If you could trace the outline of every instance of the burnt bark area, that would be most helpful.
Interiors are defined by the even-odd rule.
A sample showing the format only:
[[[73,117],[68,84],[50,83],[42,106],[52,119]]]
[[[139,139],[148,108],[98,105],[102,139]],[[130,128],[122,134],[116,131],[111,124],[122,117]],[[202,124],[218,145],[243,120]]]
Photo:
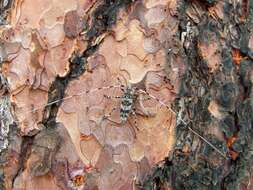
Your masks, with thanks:
[[[196,0],[192,1],[182,0],[178,2],[178,11],[177,16],[180,21],[179,32],[175,37],[175,41],[183,42],[182,48],[176,53],[167,49],[167,63],[169,68],[174,55],[183,58],[185,69],[181,82],[181,88],[173,107],[177,114],[176,141],[173,153],[169,156],[153,170],[143,183],[136,186],[140,189],[146,190],[153,189],[173,189],[177,190],[190,189],[199,189],[203,190],[216,189],[228,190],[233,189],[245,189],[249,188],[247,184],[251,176],[251,172],[253,156],[252,152],[253,146],[252,138],[253,134],[253,92],[252,88],[253,80],[253,51],[248,47],[250,35],[252,35],[253,11],[253,1],[244,0],[237,4],[233,4],[233,1],[224,0],[223,20],[209,14],[208,10],[216,5],[220,1],[210,0]],[[24,169],[26,160],[34,147],[39,147],[36,152],[44,159],[38,161],[38,165],[34,165],[34,176],[45,175],[53,166],[53,156],[59,147],[60,139],[56,133],[56,123],[55,119],[60,106],[66,89],[70,81],[79,77],[86,71],[87,58],[91,56],[100,47],[94,40],[109,30],[112,25],[116,23],[117,14],[120,8],[129,6],[134,1],[128,0],[105,0],[94,11],[92,15],[92,24],[87,29],[87,38],[88,46],[84,52],[75,51],[70,59],[70,71],[65,77],[57,77],[51,86],[48,95],[48,106],[44,109],[43,130],[28,137],[22,137],[22,143],[20,143],[20,167],[17,171],[16,176]],[[200,47],[202,43],[210,44],[214,41],[218,43],[218,49],[217,53],[221,58],[221,65],[215,65],[215,71],[210,69],[209,64]],[[187,15],[187,10],[196,5],[203,13],[198,22]],[[214,117],[210,112],[209,107],[214,100],[218,105],[221,118]],[[193,130],[200,135],[220,151],[220,153],[196,135]],[[42,143],[48,138],[54,145],[50,149]],[[1,185],[4,177],[0,172],[0,189],[5,189]],[[215,131],[219,131],[218,135]]]
[[[187,38],[189,45],[184,47],[183,53],[186,59],[185,63],[186,69],[181,85],[181,91],[174,107],[179,112],[183,113],[183,119],[188,122],[183,123],[179,121],[177,125],[177,140],[173,154],[154,170],[144,184],[140,185],[140,189],[166,189],[169,187],[172,189],[230,189],[245,189],[252,188],[248,185],[251,174],[252,164],[252,137],[253,133],[252,124],[253,124],[252,85],[251,79],[253,65],[252,56],[252,52],[248,47],[249,34],[251,36],[252,24],[252,17],[253,5],[251,1],[241,1],[243,3],[234,7],[229,1],[224,1],[224,14],[227,16],[225,20],[216,20],[205,12],[201,22],[197,23],[187,17],[184,11],[195,3],[199,5],[205,10],[209,7],[215,5],[216,1],[185,1],[181,7],[181,34],[186,28],[187,23],[195,30]],[[219,54],[221,55],[222,63],[215,72],[211,72],[208,68],[207,63],[201,54],[198,44],[204,41],[210,42],[215,39],[222,42]],[[212,100],[217,101],[220,109],[224,117],[218,120],[212,116],[208,110],[208,106]],[[225,158],[203,141],[196,137],[188,127],[193,129],[203,136],[216,147],[225,154]],[[212,130],[215,124],[222,133],[224,140],[220,139],[214,134],[207,134],[206,132]],[[228,27],[234,28],[229,32],[225,34],[225,40],[221,33]],[[239,56],[245,57],[237,62],[234,52],[236,51]]]
[[[1,0],[0,3],[0,14],[1,12],[0,17],[0,26],[3,25],[7,24],[7,22],[6,21],[10,11],[11,7],[13,3],[13,1],[11,0],[5,0],[7,1]]]

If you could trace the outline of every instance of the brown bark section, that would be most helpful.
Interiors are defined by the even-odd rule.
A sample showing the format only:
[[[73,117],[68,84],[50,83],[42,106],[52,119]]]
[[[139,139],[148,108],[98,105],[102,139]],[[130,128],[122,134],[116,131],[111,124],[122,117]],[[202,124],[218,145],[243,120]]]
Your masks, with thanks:
[[[3,179],[2,188],[11,190],[48,189],[113,189],[118,190],[139,188],[144,189],[211,189],[250,188],[250,184],[241,182],[249,177],[248,170],[251,166],[252,143],[248,137],[252,132],[252,42],[250,34],[252,18],[252,4],[247,1],[217,1],[149,0],[132,1],[116,0],[93,1],[87,0],[17,0],[12,2],[11,12],[6,20],[10,27],[3,25],[0,30],[1,38],[0,50],[3,91],[0,103],[3,112],[0,116],[6,118],[1,124],[5,130],[1,135],[4,146],[1,153]],[[122,107],[123,98],[126,88],[131,86],[136,89],[132,100],[134,108],[124,124],[122,117],[128,106]],[[233,12],[233,17],[229,16],[228,11]],[[121,98],[105,98],[117,96]]]

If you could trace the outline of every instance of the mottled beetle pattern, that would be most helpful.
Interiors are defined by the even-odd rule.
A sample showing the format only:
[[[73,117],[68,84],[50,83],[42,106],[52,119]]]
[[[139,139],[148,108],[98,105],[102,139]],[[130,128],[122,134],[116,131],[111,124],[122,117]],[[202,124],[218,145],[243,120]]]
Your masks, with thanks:
[[[125,90],[124,88],[124,94],[122,96],[120,108],[120,118],[122,123],[125,123],[127,120],[131,111],[132,111],[134,99],[135,97],[135,89],[133,88],[130,87],[132,86],[127,86]]]
[[[187,128],[205,142],[222,156],[227,159],[227,156],[211,143],[206,139],[187,125],[187,123],[180,117],[180,113],[177,114],[174,110],[171,109],[171,107],[156,97],[149,93],[145,90],[134,87],[133,88],[131,84],[125,85],[120,85],[100,87],[95,89],[83,91],[79,93],[65,97],[61,99],[56,100],[45,105],[42,105],[29,111],[27,111],[27,113],[36,111],[37,110],[42,109],[46,106],[50,106],[51,105],[59,102],[65,100],[78,96],[82,96],[84,94],[92,93],[98,91],[108,89],[116,88],[120,87],[124,95],[120,96],[116,96],[114,97],[105,95],[103,96],[109,99],[117,98],[116,99],[121,99],[120,106],[120,118],[121,124],[125,124],[127,122],[130,115],[131,114],[135,116],[135,128],[138,130],[136,114],[135,109],[135,104],[136,100],[143,101],[144,99],[139,98],[141,93],[142,94],[147,95],[149,99],[153,99],[161,105],[165,107],[174,114],[177,115],[177,123],[182,123],[187,126]],[[104,119],[108,118],[111,116],[112,112],[116,110],[118,108],[113,108],[110,113],[106,116],[104,116]],[[144,111],[144,115],[150,116],[151,114],[148,112]],[[120,82],[119,78],[118,79]]]
[[[119,99],[120,101],[120,107],[118,108],[113,108],[109,114],[104,117],[104,119],[106,118],[110,118],[110,117],[115,110],[119,109],[120,121],[121,124],[125,124],[128,120],[131,114],[132,115],[135,117],[134,123],[134,127],[137,131],[138,129],[137,121],[136,110],[135,105],[136,101],[141,101],[139,97],[140,92],[138,88],[134,87],[133,86],[132,84],[124,85],[121,84],[120,87],[122,94],[121,96],[109,96],[105,95],[103,96],[109,99]],[[121,83],[119,79],[117,80]],[[113,85],[112,88],[114,88]],[[149,115],[147,114],[146,114],[144,115]]]

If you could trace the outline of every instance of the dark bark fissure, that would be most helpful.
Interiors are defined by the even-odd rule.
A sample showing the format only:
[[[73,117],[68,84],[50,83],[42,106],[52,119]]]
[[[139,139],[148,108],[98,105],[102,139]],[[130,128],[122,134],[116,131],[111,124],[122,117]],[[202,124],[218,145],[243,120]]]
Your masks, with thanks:
[[[177,138],[173,155],[165,160],[164,164],[154,169],[154,171],[139,189],[166,189],[166,184],[170,184],[171,188],[176,190],[191,189],[237,189],[242,185],[244,179],[249,179],[253,156],[252,151],[253,143],[251,139],[253,134],[252,123],[253,123],[252,84],[250,80],[250,71],[253,67],[252,54],[248,47],[248,43],[252,21],[253,2],[247,1],[243,1],[242,5],[235,8],[225,0],[225,6],[224,10],[226,20],[222,22],[218,22],[206,14],[200,23],[194,23],[186,17],[185,12],[181,12],[181,26],[186,26],[187,22],[190,22],[191,26],[196,27],[198,32],[195,36],[189,36],[190,46],[184,49],[187,59],[185,62],[186,70],[182,82],[179,96],[174,106],[178,112],[182,111],[183,115],[183,119],[187,121],[186,124],[199,133],[221,151],[227,154],[228,159],[225,159],[207,144],[191,133],[184,124],[178,122],[177,129]],[[211,73],[208,69],[207,64],[200,54],[197,44],[208,39],[218,38],[222,41],[220,33],[230,26],[235,30],[226,36],[225,45],[221,45],[222,64],[217,72]],[[212,117],[208,110],[208,106],[211,100],[216,100],[220,106],[221,111],[225,116],[223,120],[218,120]],[[212,123],[218,124],[218,128],[224,134],[224,140],[221,140],[214,135],[205,134],[212,127]],[[236,65],[233,55],[234,48],[238,51],[240,55],[247,58],[239,61],[239,66]],[[198,1],[203,3],[203,7],[213,5],[206,3],[210,1]],[[184,32],[184,27],[181,27],[181,31]],[[185,2],[187,8],[189,2]]]
[[[42,123],[45,127],[42,131],[30,136],[26,136],[22,137],[21,150],[20,154],[19,167],[17,174],[14,177],[12,181],[14,185],[16,177],[25,169],[27,160],[31,154],[31,150],[38,140],[35,138],[42,133],[53,133],[56,126],[56,118],[58,110],[61,104],[64,97],[65,90],[67,87],[70,81],[75,79],[82,75],[86,71],[85,66],[87,62],[87,58],[94,54],[99,47],[99,44],[93,44],[94,40],[101,35],[109,30],[112,25],[115,24],[118,11],[121,8],[129,6],[132,1],[130,0],[104,0],[94,11],[92,14],[92,24],[89,28],[87,35],[87,39],[88,45],[87,49],[83,52],[79,52],[77,51],[73,52],[71,58],[69,59],[70,65],[70,71],[66,76],[62,77],[57,76],[55,80],[52,84],[49,90],[48,95],[48,103],[44,110],[44,113]],[[57,150],[58,145],[59,141],[57,141],[54,150],[45,150],[44,151],[45,147],[38,147],[44,149],[37,151],[42,154],[47,154],[46,156],[41,155],[42,159],[46,157],[48,158],[40,161],[46,166],[42,168],[38,168],[34,173],[44,173],[52,166],[47,164],[53,156],[49,157],[51,153],[54,154]],[[57,134],[55,134],[55,138],[59,140]],[[47,130],[53,130],[51,132]]]
[[[8,18],[9,12],[12,10],[10,10],[14,1],[12,0],[1,0],[0,3],[0,26],[3,25],[7,24],[8,22]]]
[[[64,97],[64,93],[67,86],[70,81],[77,78],[82,75],[86,71],[85,66],[87,62],[87,58],[94,54],[98,48],[100,44],[94,44],[94,40],[101,35],[110,29],[111,26],[116,23],[117,13],[120,8],[127,6],[133,1],[129,0],[125,1],[123,0],[115,1],[117,0],[104,0],[103,4],[99,5],[96,9],[92,14],[92,25],[88,28],[90,28],[87,33],[87,37],[88,45],[87,49],[83,53],[78,52],[74,52],[71,58],[69,59],[70,63],[70,72],[66,76],[62,77],[57,77],[51,86],[48,95],[48,104],[55,101],[60,100]],[[58,101],[58,102],[47,107],[44,111],[44,117],[43,124],[46,126],[55,125],[55,120],[58,110],[59,106],[61,105],[62,101]]]
[[[18,176],[19,174],[23,172],[23,171],[26,167],[25,165],[26,161],[29,157],[31,153],[31,148],[34,140],[34,136],[26,136],[28,137],[23,137],[21,145],[20,157],[19,162],[18,164],[19,168],[16,174],[12,180],[12,187],[14,184],[15,180]]]

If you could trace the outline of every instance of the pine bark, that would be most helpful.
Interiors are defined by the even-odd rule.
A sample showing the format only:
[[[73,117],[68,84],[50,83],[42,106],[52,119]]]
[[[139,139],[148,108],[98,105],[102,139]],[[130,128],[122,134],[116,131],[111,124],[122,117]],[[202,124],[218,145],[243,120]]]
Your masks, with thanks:
[[[75,189],[128,190],[133,189],[150,190],[166,189],[174,190],[193,189],[248,190],[253,189],[252,163],[253,157],[253,89],[253,1],[243,0],[196,0],[192,1],[182,0],[59,0],[1,0],[0,5],[0,60],[1,64],[0,87],[0,189],[17,190]],[[131,109],[129,105],[122,108],[122,101],[129,103],[133,101]],[[129,88],[134,89],[133,96],[126,93]],[[127,114],[127,122],[122,122],[122,115]]]

